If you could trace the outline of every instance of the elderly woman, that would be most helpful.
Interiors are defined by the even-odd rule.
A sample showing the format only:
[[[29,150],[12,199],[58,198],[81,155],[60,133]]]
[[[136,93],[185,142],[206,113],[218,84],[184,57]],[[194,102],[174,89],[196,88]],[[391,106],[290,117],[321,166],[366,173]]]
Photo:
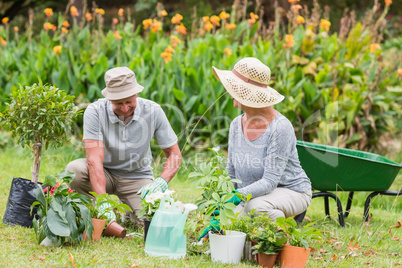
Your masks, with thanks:
[[[270,69],[256,58],[244,58],[237,63],[231,71],[220,70],[213,67],[214,75],[223,85],[232,98],[234,107],[241,109],[244,113],[234,119],[230,126],[229,139],[229,151],[227,169],[231,178],[241,180],[242,184],[235,184],[235,187],[240,194],[245,195],[251,194],[252,198],[246,205],[241,214],[249,213],[255,208],[255,213],[264,212],[273,219],[298,215],[307,209],[311,201],[311,182],[302,168],[299,161],[296,146],[296,138],[291,122],[284,116],[276,110],[272,106],[282,101],[284,97],[275,90],[268,86],[270,78]],[[244,205],[240,204],[237,208],[238,212]]]

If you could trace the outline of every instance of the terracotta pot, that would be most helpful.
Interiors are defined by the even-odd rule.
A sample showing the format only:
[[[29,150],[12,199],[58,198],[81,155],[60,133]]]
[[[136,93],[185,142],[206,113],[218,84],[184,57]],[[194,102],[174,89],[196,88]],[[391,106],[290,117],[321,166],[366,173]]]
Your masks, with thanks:
[[[272,268],[274,265],[276,260],[279,253],[273,254],[266,254],[261,252],[261,253],[256,254],[258,255],[258,264],[263,267]]]
[[[148,231],[151,221],[147,220],[144,220],[144,241],[146,241],[146,239]]]
[[[93,229],[92,234],[92,240],[95,241],[99,241],[103,231],[104,227],[106,223],[106,219],[98,219],[92,218]],[[83,240],[88,240],[88,236],[87,236],[85,231],[84,230],[83,236]]]
[[[306,249],[302,247],[297,247],[288,245],[284,245],[278,257],[278,259],[280,267],[287,268],[304,268],[306,264],[308,257],[309,257],[310,249]]]
[[[120,238],[125,238],[126,234],[126,229],[119,224],[114,220],[113,220],[106,226],[104,235],[107,236],[114,236]]]

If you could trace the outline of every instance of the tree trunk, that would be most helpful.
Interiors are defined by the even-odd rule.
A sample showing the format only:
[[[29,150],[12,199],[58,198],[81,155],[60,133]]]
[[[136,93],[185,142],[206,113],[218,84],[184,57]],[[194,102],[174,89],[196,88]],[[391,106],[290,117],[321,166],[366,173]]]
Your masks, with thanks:
[[[38,179],[40,166],[41,156],[42,144],[41,142],[37,142],[33,147],[34,153],[34,160],[32,170],[31,168],[32,174],[32,180],[34,183],[38,183]]]

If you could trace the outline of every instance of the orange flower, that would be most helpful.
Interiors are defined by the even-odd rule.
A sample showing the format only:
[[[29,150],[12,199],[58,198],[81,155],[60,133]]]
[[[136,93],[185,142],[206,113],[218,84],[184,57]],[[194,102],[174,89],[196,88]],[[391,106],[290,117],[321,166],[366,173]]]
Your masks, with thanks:
[[[302,9],[302,6],[300,5],[292,5],[292,8],[297,15],[298,11],[298,10]]]
[[[225,25],[226,28],[230,30],[234,30],[236,28],[236,24],[228,23]]]
[[[20,29],[16,26],[13,27],[15,28],[13,28],[15,32],[18,32],[19,30]]]
[[[164,58],[165,62],[165,63],[169,63],[167,62],[172,61],[172,54],[169,52],[163,51],[165,52],[161,53],[161,57]]]
[[[162,10],[158,12],[158,17],[162,18],[168,15],[169,14],[165,11],[167,10]]]
[[[289,3],[293,4],[300,1],[301,0],[288,0]]]
[[[324,31],[329,31],[330,25],[331,27],[331,22],[327,21],[329,20],[321,19],[320,27],[324,28],[326,30]]]
[[[176,47],[178,43],[181,43],[181,40],[177,37],[174,35],[172,35],[170,36],[171,40],[170,42],[171,44],[174,48]]]
[[[295,43],[293,39],[293,35],[289,34],[290,35],[285,35],[285,40],[286,44],[283,44],[283,47],[293,47]]]
[[[51,29],[54,33],[57,29],[58,28],[54,25],[53,24]]]
[[[122,37],[119,32],[120,31],[115,31],[113,35],[114,35],[115,39],[118,40],[122,39]]]
[[[248,21],[250,25],[254,24],[259,17],[260,16],[256,15],[252,12],[250,14],[250,19],[248,19]]]
[[[75,6],[71,6],[70,11],[70,13],[72,17],[76,17],[79,16],[79,13],[76,7]]]
[[[209,22],[210,21],[208,16],[205,16],[202,18],[204,22]]]
[[[392,0],[385,0],[385,4],[386,6],[390,6],[392,4]]]
[[[230,56],[228,55],[232,55],[232,50],[229,48],[225,48],[224,50],[224,54]]]
[[[68,29],[64,27],[63,28],[62,26],[61,31],[66,34],[67,32],[68,34]]]
[[[204,27],[203,28],[204,30],[209,32],[210,31],[214,28],[213,27],[212,23],[208,21],[209,22],[204,23]]]
[[[152,24],[152,19],[147,19],[142,22],[144,26],[144,28],[145,30],[149,28]]]
[[[168,46],[165,50],[165,52],[172,53],[176,52],[175,51],[169,44]]]
[[[61,46],[55,46],[53,49],[54,53],[57,55],[61,53],[61,48],[62,50]]]
[[[8,17],[4,17],[2,20],[2,23],[6,25],[8,24],[9,20],[9,18]]]
[[[104,15],[105,13],[104,9],[98,8],[96,8],[95,11],[95,13],[97,13],[101,15]]]
[[[177,13],[173,18],[172,16],[171,22],[174,24],[180,24],[182,19],[183,19],[182,15],[181,15]]]
[[[45,10],[44,8],[44,12],[48,18],[53,15],[53,11],[52,8],[46,8]]]
[[[91,21],[92,19],[92,14],[87,12],[85,15],[87,21]]]
[[[62,25],[63,26],[66,28],[69,28],[70,26],[69,22],[67,20],[63,22]]]
[[[117,18],[113,18],[113,24],[118,24],[118,22],[119,22]]]
[[[298,24],[302,24],[305,23],[305,20],[302,16],[298,15],[296,20]]]
[[[7,45],[7,41],[5,41],[3,37],[0,37],[0,42],[2,46],[6,46]]]
[[[179,33],[184,35],[185,33],[186,35],[186,30],[187,30],[185,26],[183,24],[179,24],[181,25],[176,26],[176,29]]]
[[[122,8],[120,8],[118,12],[118,16],[122,17],[124,13],[124,9]]]
[[[158,31],[162,30],[162,22],[159,21],[155,19],[154,18],[151,26],[151,28],[152,32],[156,33]]]
[[[48,22],[44,23],[43,27],[45,31],[47,31],[51,29],[53,29],[53,27],[54,25]]]
[[[218,16],[214,15],[210,17],[210,20],[212,24],[216,26],[220,26],[220,18]]]
[[[376,43],[374,43],[370,45],[370,50],[373,54],[375,51],[382,49],[381,48],[380,44]]]
[[[222,11],[219,15],[219,16],[222,20],[226,20],[226,19],[230,18],[230,14],[229,14],[224,11]]]
[[[397,71],[398,75],[401,76],[402,76],[402,68],[399,68]]]

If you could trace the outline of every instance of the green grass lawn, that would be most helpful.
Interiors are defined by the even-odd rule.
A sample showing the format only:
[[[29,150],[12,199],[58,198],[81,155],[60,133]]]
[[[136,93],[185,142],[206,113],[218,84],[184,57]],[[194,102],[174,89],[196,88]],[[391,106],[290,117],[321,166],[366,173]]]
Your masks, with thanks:
[[[306,221],[317,222],[316,227],[324,231],[327,237],[322,241],[313,243],[313,250],[306,267],[402,267],[402,242],[395,238],[402,238],[402,228],[389,228],[402,219],[402,199],[391,196],[378,196],[373,199],[371,211],[372,217],[368,225],[364,225],[362,221],[364,202],[369,192],[357,192],[355,196],[349,217],[345,220],[346,228],[341,228],[337,222],[335,201],[330,201],[332,219],[326,219],[324,211],[323,198],[314,198],[307,213]],[[228,265],[221,265],[211,262],[209,255],[188,255],[182,260],[168,260],[148,257],[144,252],[144,244],[142,238],[123,239],[125,240],[102,237],[99,243],[84,242],[80,245],[57,247],[47,247],[36,245],[33,229],[16,226],[11,227],[0,223],[0,267],[73,267],[73,260],[76,267],[232,267]],[[13,177],[30,178],[30,168],[33,160],[28,149],[22,149],[18,147],[8,147],[0,152],[0,219],[2,219],[5,210],[10,186]],[[60,149],[44,151],[40,173],[40,182],[48,174],[54,174],[62,170],[70,160],[85,156],[81,147],[67,146]],[[175,190],[179,200],[187,202],[195,201],[199,197],[200,193],[195,187],[194,181],[186,180],[186,174],[193,169],[190,164],[184,164],[177,177],[170,183],[170,188]],[[402,173],[400,173],[392,185],[391,190],[401,190],[402,182]],[[347,193],[338,193],[344,207],[346,207]],[[257,264],[242,261],[237,267],[253,267]],[[392,159],[401,163],[401,153],[399,159]],[[129,228],[128,232],[135,232]]]

